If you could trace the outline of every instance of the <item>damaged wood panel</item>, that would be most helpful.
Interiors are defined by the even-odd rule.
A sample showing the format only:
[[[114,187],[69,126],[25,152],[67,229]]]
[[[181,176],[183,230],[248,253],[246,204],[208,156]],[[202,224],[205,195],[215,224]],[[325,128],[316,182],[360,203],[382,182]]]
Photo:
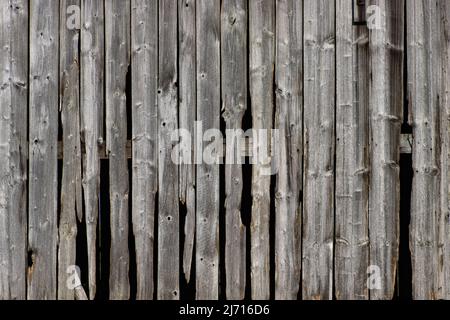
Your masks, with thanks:
[[[106,143],[109,156],[110,210],[111,246],[110,255],[110,272],[109,287],[111,300],[127,300],[130,296],[129,273],[129,256],[128,239],[129,227],[128,223],[129,217],[128,209],[129,205],[129,183],[128,162],[126,153],[127,133],[127,102],[126,90],[127,74],[130,61],[130,0],[110,0],[105,2],[106,88]]]
[[[368,30],[366,26],[352,26],[351,2],[346,0],[337,0],[336,5],[336,17],[337,21],[336,38],[336,143],[336,178],[335,257],[335,295],[338,300],[367,300],[369,296],[367,285],[367,276],[369,245],[368,233],[369,227],[368,223],[369,153],[369,118],[368,97],[369,93],[368,38]]]
[[[59,76],[58,72],[59,32],[59,2],[51,0],[36,0],[30,2],[30,26],[29,83],[30,87],[29,102],[29,185],[28,250],[29,259],[31,263],[28,268],[27,280],[28,284],[27,297],[31,300],[54,300],[57,296],[57,241],[58,237],[57,216],[58,176],[57,167],[58,111],[58,102]]]
[[[0,5],[0,160],[0,277],[0,300],[26,299],[27,235],[27,151],[28,145],[27,138],[28,96],[28,32],[23,30],[28,30],[28,1],[20,0],[1,0]]]
[[[70,275],[67,271],[69,267],[76,264],[77,215],[81,223],[83,214],[82,210],[81,161],[80,121],[79,84],[80,75],[79,60],[79,44],[80,36],[79,27],[80,20],[72,17],[74,8],[80,8],[80,2],[76,0],[60,0],[60,72],[59,76],[60,86],[60,107],[63,142],[62,176],[60,201],[58,259],[58,300],[75,300],[75,291],[66,284]]]
[[[334,208],[334,182],[335,120],[335,3],[324,0],[305,0],[304,13],[304,87],[304,174],[303,235],[302,252],[303,258],[302,264],[303,274],[303,299],[325,300],[333,298]]]
[[[154,291],[154,251],[154,239],[155,199],[158,186],[157,165],[157,127],[158,123],[157,94],[158,48],[158,6],[157,1],[133,0],[131,17],[132,51],[132,152],[132,210],[133,230],[136,246],[137,284],[137,300],[144,300],[153,299]]]

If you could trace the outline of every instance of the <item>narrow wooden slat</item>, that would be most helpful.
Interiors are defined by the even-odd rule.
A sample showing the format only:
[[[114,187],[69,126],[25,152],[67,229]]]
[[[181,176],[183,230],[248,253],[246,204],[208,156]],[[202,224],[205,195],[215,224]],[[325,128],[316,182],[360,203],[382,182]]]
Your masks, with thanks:
[[[211,300],[218,299],[219,241],[219,164],[207,164],[203,159],[197,167],[197,196],[196,245],[196,297],[200,300]],[[197,121],[200,121],[204,131],[211,129],[220,129],[220,0],[198,0],[196,4],[196,38],[197,60]],[[204,145],[211,143],[209,140],[204,142]]]
[[[172,139],[173,132],[178,128],[178,117],[177,60],[177,0],[159,0],[159,50],[158,105],[158,146],[159,150],[158,183],[159,206],[158,219],[158,287],[157,297],[162,300],[179,299],[179,193],[178,166],[172,160],[172,153],[175,143]]]
[[[26,155],[27,143],[27,138],[28,54],[28,1],[20,0],[0,0],[0,164],[0,174],[1,178],[0,187],[0,300],[15,299],[26,299],[26,287],[27,209],[26,189],[27,171],[27,159]]]
[[[275,48],[274,42],[275,34],[275,1],[271,0],[249,1],[249,38],[250,54],[249,58],[250,70],[249,81],[251,100],[253,130],[270,130],[273,126],[274,95],[273,90]],[[270,185],[271,177],[267,173],[266,159],[260,159],[259,163],[254,163],[252,174],[252,200],[251,243],[251,271],[252,299],[259,300],[270,298],[270,238],[269,233],[270,211]],[[266,135],[267,141],[259,141],[258,149],[270,152],[271,146],[268,131]]]
[[[143,300],[152,299],[154,294],[153,271],[153,264],[155,197],[157,189],[157,76],[158,62],[157,58],[158,34],[158,5],[157,1],[133,0],[131,16],[132,50],[132,140],[133,147],[132,152],[132,191],[132,207],[133,229],[136,246],[137,280],[137,300]]]
[[[82,0],[81,5],[81,52],[80,101],[82,136],[85,146],[85,152],[83,162],[83,185],[88,257],[89,296],[92,301],[96,295],[96,276],[97,272],[96,257],[97,228],[99,212],[100,170],[100,146],[104,146],[103,141],[104,87],[104,2],[96,0]]]
[[[180,174],[180,201],[185,204],[187,212],[185,220],[184,231],[185,235],[183,257],[183,269],[185,277],[188,283],[190,281],[195,233],[195,182],[194,147],[194,132],[196,116],[196,30],[195,26],[196,10],[196,4],[195,0],[179,0],[178,4],[179,20],[179,73],[179,123],[180,129],[185,129],[189,134],[191,145],[189,152],[190,156],[190,162],[179,166]]]
[[[369,81],[368,52],[368,30],[366,26],[352,26],[352,1],[338,0],[336,4],[336,66],[337,70],[336,79],[337,83],[336,94],[336,194],[335,259],[335,293],[337,299],[348,300],[368,300],[367,276],[369,245],[368,232],[368,190],[369,158],[368,85]],[[364,12],[366,7],[358,7]]]
[[[107,0],[105,4],[106,87],[106,127],[107,149],[109,156],[110,208],[111,241],[110,272],[110,300],[128,299],[130,294],[129,279],[128,218],[128,207],[129,185],[128,167],[126,153],[127,126],[126,93],[126,79],[130,59],[130,0]]]
[[[275,152],[278,156],[279,170],[276,178],[275,203],[276,212],[275,239],[275,298],[282,300],[296,300],[299,290],[301,271],[301,216],[302,208],[300,196],[302,189],[302,154],[303,146],[302,129],[302,121],[303,103],[302,99],[303,87],[302,81],[303,71],[302,63],[303,51],[303,1],[291,0],[276,1],[276,50],[275,71],[276,93],[276,105],[275,128],[279,130],[279,140],[276,144]]]
[[[370,299],[392,299],[394,292],[398,256],[399,234],[399,172],[400,130],[403,112],[403,59],[404,1],[372,0],[367,3],[380,9],[380,25],[375,28],[370,29],[369,36],[370,64],[371,73],[370,82],[369,100],[371,139],[371,152],[370,156],[371,170],[370,175],[369,210],[370,265],[380,271],[381,289],[373,288],[370,292]]]
[[[31,264],[28,269],[28,299],[56,299],[57,289],[57,194],[57,149],[58,127],[58,79],[59,17],[59,2],[51,0],[36,0],[30,2],[30,77],[29,114],[29,208],[28,231],[28,250],[31,257]]]
[[[76,251],[77,217],[82,218],[81,183],[81,152],[80,129],[79,82],[79,31],[77,23],[79,16],[72,17],[75,13],[70,8],[80,8],[80,0],[60,0],[60,72],[59,76],[60,86],[60,106],[63,140],[63,157],[61,191],[61,198],[59,224],[58,269],[58,300],[75,300],[75,291],[67,285],[68,267],[76,264]]]
[[[231,0],[222,3],[221,14],[221,71],[222,115],[226,125],[226,130],[241,130],[243,117],[247,108],[247,2],[243,0]],[[226,298],[230,300],[239,300],[244,298],[246,277],[246,229],[241,220],[241,207],[243,183],[242,178],[242,169],[239,144],[231,136],[226,142],[225,183],[225,228],[226,232],[225,255],[226,289]]]

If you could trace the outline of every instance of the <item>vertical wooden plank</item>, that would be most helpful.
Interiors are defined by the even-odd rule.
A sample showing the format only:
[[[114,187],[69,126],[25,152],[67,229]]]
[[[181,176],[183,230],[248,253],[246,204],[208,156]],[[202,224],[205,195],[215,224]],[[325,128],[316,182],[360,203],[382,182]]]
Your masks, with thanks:
[[[247,107],[247,2],[243,0],[230,0],[222,3],[221,14],[221,69],[222,115],[226,125],[226,130],[242,130],[242,120]],[[226,142],[225,187],[226,196],[225,201],[226,227],[225,261],[226,283],[226,298],[230,300],[239,300],[244,298],[246,277],[246,229],[241,220],[241,202],[243,185],[240,152],[240,144],[235,139],[229,138]]]
[[[20,0],[1,0],[0,5],[0,159],[0,175],[3,179],[0,183],[0,300],[15,299],[26,299],[26,290],[27,206],[26,191],[27,165],[26,161],[27,137],[28,53],[28,1]]]
[[[196,0],[179,0],[178,4],[179,20],[178,26],[179,48],[179,128],[186,130],[191,138],[190,145],[186,144],[189,148],[189,163],[179,165],[180,174],[179,178],[180,182],[180,201],[185,204],[187,211],[184,228],[185,235],[183,257],[183,269],[186,280],[189,282],[191,273],[192,260],[195,235],[195,176],[194,153],[194,132],[196,116],[196,25],[195,21],[196,17]]]
[[[159,0],[159,62],[158,95],[159,127],[158,136],[159,158],[158,175],[159,205],[158,228],[158,299],[164,300],[173,299],[179,299],[179,194],[178,165],[172,161],[172,151],[176,142],[172,140],[172,135],[178,127],[178,93],[177,82],[178,78],[177,45],[177,0]]]
[[[197,195],[196,248],[196,296],[198,300],[211,300],[218,299],[219,227],[219,164],[207,164],[203,158],[197,168]],[[220,0],[197,0],[196,26],[197,72],[197,121],[200,121],[204,131],[211,129],[220,129]],[[210,145],[210,138],[204,143]]]
[[[371,138],[371,152],[370,156],[371,170],[370,174],[369,213],[370,264],[380,270],[381,280],[381,289],[373,288],[370,292],[370,299],[389,299],[393,298],[398,258],[399,230],[399,164],[400,130],[403,112],[403,69],[404,1],[372,0],[367,4],[376,6],[380,13],[380,25],[369,30],[370,70],[371,70],[369,99]]]
[[[368,30],[366,26],[352,26],[352,2],[345,0],[338,0],[336,4],[336,79],[337,83],[336,94],[336,193],[335,246],[335,293],[337,299],[348,300],[368,300],[367,275],[369,247],[368,230],[368,216],[369,132],[368,85],[369,81],[368,52]],[[364,12],[366,7],[358,7]]]
[[[157,188],[157,108],[158,28],[158,1],[132,0],[131,24],[132,42],[132,151],[132,168],[133,172],[132,185],[133,194],[132,199],[132,207],[133,229],[136,246],[137,280],[137,299],[142,300],[152,299],[154,291],[153,274],[154,223],[155,205],[155,197]]]
[[[117,300],[129,298],[130,291],[129,284],[128,213],[129,180],[126,147],[127,139],[126,80],[130,58],[130,0],[110,0],[105,2],[106,74],[106,127],[107,149],[109,156],[110,208],[111,244],[110,271],[110,299]]]
[[[304,12],[305,16],[304,33],[304,64],[305,68],[304,81],[305,90],[304,99],[305,108],[304,115],[304,179],[303,263],[303,299],[333,299],[333,291],[334,197],[334,161],[335,139],[334,133],[335,115],[335,2],[324,0],[305,0]]]
[[[81,151],[80,128],[79,81],[79,14],[80,2],[76,0],[60,0],[60,72],[59,76],[60,86],[60,106],[63,140],[63,157],[61,191],[61,203],[59,223],[58,268],[58,300],[75,300],[75,291],[67,286],[68,267],[76,264],[77,213],[80,220],[82,216],[81,185]]]
[[[100,173],[100,163],[99,148],[103,142],[104,88],[104,2],[96,0],[82,0],[81,5],[81,59],[80,100],[82,139],[85,144],[85,151],[83,165],[83,184],[87,239],[88,259],[89,296],[92,301],[96,295],[96,252],[97,230],[99,211]]]
[[[273,90],[275,47],[274,43],[275,33],[275,1],[271,0],[249,1],[249,37],[250,55],[249,59],[250,69],[250,88],[253,129],[270,131],[273,127],[273,117],[274,101]],[[269,233],[270,211],[270,186],[271,176],[266,174],[267,166],[264,158],[262,162],[253,164],[252,179],[252,210],[251,233],[251,270],[252,300],[266,300],[270,298],[270,238]],[[261,145],[257,148],[270,152],[271,148],[270,139],[266,141],[258,141]]]
[[[445,0],[439,0],[438,5],[440,15],[440,40],[441,46],[440,54],[442,71],[440,87],[440,98],[442,115],[440,116],[441,144],[441,178],[440,182],[441,186],[441,214],[438,223],[440,227],[439,232],[439,240],[440,254],[442,254],[442,263],[439,264],[441,275],[439,281],[439,287],[442,287],[439,299],[450,299],[450,235],[447,231],[450,227],[450,221],[448,218],[449,211],[450,175],[450,166],[449,162],[450,156],[450,66],[450,3]]]
[[[277,143],[278,149],[279,170],[276,179],[276,191],[275,200],[276,214],[275,237],[275,298],[282,300],[292,300],[297,299],[300,284],[301,260],[301,213],[302,209],[300,195],[302,188],[302,114],[303,110],[302,99],[303,88],[302,81],[303,70],[302,66],[303,48],[303,1],[288,0],[276,1],[276,50],[275,71],[276,93],[276,107],[275,128],[279,130],[280,139]]]
[[[30,1],[30,56],[29,135],[29,195],[28,250],[32,262],[28,269],[28,299],[56,299],[57,287],[56,271],[57,259],[57,158],[58,120],[58,69],[59,27],[59,1],[47,0]]]

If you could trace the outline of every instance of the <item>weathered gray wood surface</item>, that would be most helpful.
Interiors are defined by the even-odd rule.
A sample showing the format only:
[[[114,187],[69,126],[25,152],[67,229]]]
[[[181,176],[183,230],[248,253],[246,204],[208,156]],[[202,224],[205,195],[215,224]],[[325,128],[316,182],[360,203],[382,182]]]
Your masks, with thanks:
[[[303,238],[302,251],[303,259],[302,263],[303,273],[303,299],[332,299],[333,295],[334,211],[334,173],[335,125],[335,3],[324,0],[305,0],[304,5],[304,105],[304,169]]]
[[[178,14],[179,20],[178,24],[179,70],[179,124],[180,130],[185,130],[191,140],[180,140],[185,148],[183,149],[187,154],[188,163],[184,163],[179,166],[179,175],[180,185],[179,190],[180,196],[180,200],[186,207],[186,214],[184,228],[183,271],[188,284],[190,280],[193,254],[195,234],[196,215],[195,210],[196,201],[195,196],[196,172],[194,162],[195,152],[194,132],[196,116],[196,82],[197,78],[196,73],[196,0],[179,0],[178,5]]]
[[[58,80],[59,16],[59,3],[51,0],[37,0],[30,2],[30,24],[29,83],[30,87],[29,102],[29,135],[29,186],[28,227],[28,254],[32,264],[28,266],[27,280],[28,282],[27,299],[56,299],[57,289],[57,237],[58,233],[57,224],[57,150],[58,128]]]
[[[400,198],[399,169],[400,130],[403,114],[403,69],[404,1],[371,0],[368,4],[377,6],[380,10],[380,25],[376,28],[369,29],[370,75],[369,99],[371,142],[370,160],[369,215],[370,265],[378,269],[381,276],[381,288],[373,288],[370,292],[370,299],[392,299],[394,291],[398,257],[399,239],[399,202]]]
[[[110,209],[111,242],[110,263],[110,300],[129,299],[130,294],[129,277],[128,218],[129,179],[126,152],[127,128],[127,109],[126,80],[130,59],[130,0],[111,0],[105,2],[105,19],[106,75],[106,133],[107,151],[109,155]]]
[[[242,129],[242,120],[247,108],[247,71],[248,67],[247,60],[247,2],[243,0],[230,0],[222,3],[221,14],[221,62],[222,116],[225,122],[226,130],[235,129]],[[240,156],[240,139],[235,139],[227,135],[226,147],[225,182],[225,215],[226,241],[225,246],[226,298],[230,300],[239,300],[244,298],[246,278],[246,229],[242,222],[241,215],[241,202],[243,185],[242,168],[241,164],[243,160]]]
[[[157,103],[158,40],[158,10],[156,1],[133,0],[131,15],[132,53],[131,63],[132,67],[132,154],[132,209],[133,229],[136,246],[137,284],[137,299],[142,300],[152,299],[154,292],[153,274],[154,254],[153,249],[154,243],[155,198],[158,186],[157,151],[158,114]]]
[[[172,152],[176,142],[172,138],[172,134],[178,127],[178,92],[177,83],[178,79],[177,46],[177,0],[159,0],[159,46],[158,109],[158,138],[159,156],[158,179],[159,210],[158,221],[158,288],[157,297],[162,300],[179,299],[179,192],[178,166],[172,161]]]
[[[337,299],[348,300],[368,300],[367,277],[369,246],[368,232],[369,228],[368,221],[369,128],[368,89],[369,72],[368,57],[368,30],[366,26],[352,26],[352,14],[351,1],[340,0],[336,2],[336,134],[336,184],[335,199],[336,203],[335,220],[335,295]],[[360,8],[363,12],[366,8]]]
[[[92,301],[96,295],[97,255],[97,231],[99,211],[100,176],[100,158],[99,149],[104,143],[103,124],[104,116],[104,26],[104,1],[84,0],[81,4],[81,46],[80,91],[81,133],[85,146],[85,151],[83,161],[83,186],[85,217],[87,240],[88,262],[89,296]]]
[[[196,297],[200,300],[218,299],[219,261],[219,165],[215,163],[209,164],[202,159],[197,168],[197,181],[196,206],[197,210],[196,223]],[[220,0],[198,0],[196,4],[196,40],[197,62],[197,121],[201,121],[204,132],[209,129],[220,129]],[[200,158],[206,145],[211,145],[213,138],[209,136],[204,139],[200,154]]]
[[[288,299],[293,300],[297,298],[300,283],[301,261],[301,215],[302,209],[300,195],[302,188],[302,124],[302,116],[303,110],[302,99],[303,87],[302,83],[303,32],[302,1],[283,0],[276,2],[276,36],[275,87],[276,102],[275,128],[280,131],[280,139],[276,143],[275,152],[278,156],[279,170],[276,178],[275,203],[276,211],[275,224],[275,298],[282,300]]]
[[[251,100],[253,130],[269,130],[273,128],[274,101],[274,94],[273,90],[274,80],[275,36],[275,0],[266,0],[262,1],[249,1],[249,84]],[[253,166],[252,177],[252,208],[251,231],[251,287],[252,300],[270,299],[270,205],[271,201],[270,188],[271,176],[266,172],[269,168],[267,164],[271,159],[270,154],[272,150],[271,141],[268,133],[265,134],[266,141],[257,140],[258,145],[256,147],[263,154]]]
[[[27,142],[27,133],[28,59],[28,32],[23,30],[28,30],[28,1],[15,1],[1,0],[0,5],[0,159],[0,295],[0,300],[17,299],[26,299],[26,289],[27,207],[27,183],[27,160],[26,156]]]
[[[60,0],[60,60],[59,73],[60,88],[59,97],[63,145],[62,174],[59,223],[58,264],[58,300],[75,300],[75,291],[67,286],[68,268],[76,264],[76,251],[77,217],[82,220],[81,155],[80,124],[79,82],[80,76],[79,69],[79,43],[80,39],[79,28],[79,16],[74,15],[73,8],[80,8],[80,2],[76,0]]]

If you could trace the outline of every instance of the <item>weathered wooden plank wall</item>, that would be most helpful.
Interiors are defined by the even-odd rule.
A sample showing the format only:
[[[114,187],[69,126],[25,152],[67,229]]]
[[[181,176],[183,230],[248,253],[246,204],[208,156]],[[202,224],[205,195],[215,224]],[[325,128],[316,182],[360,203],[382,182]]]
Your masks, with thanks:
[[[450,299],[449,180],[450,5],[447,0],[369,0],[353,9],[351,0],[0,0],[0,295],[0,299],[155,299],[247,299],[392,299],[396,294],[396,284],[404,275],[398,272],[399,250],[411,250],[413,299]],[[412,149],[413,176],[411,202],[410,244],[400,249],[400,223],[406,223],[400,212],[400,151]],[[408,111],[412,135],[402,140],[401,126]],[[237,154],[244,148],[253,159],[250,173]],[[251,127],[255,130],[243,140],[241,130],[233,135],[227,130]],[[368,22],[354,26],[352,19],[365,16]],[[188,163],[176,163],[177,149]],[[73,274],[74,265],[82,265],[81,274]],[[413,140],[412,148],[401,143]],[[227,132],[225,143],[219,138]],[[265,131],[275,128],[278,134]]]

